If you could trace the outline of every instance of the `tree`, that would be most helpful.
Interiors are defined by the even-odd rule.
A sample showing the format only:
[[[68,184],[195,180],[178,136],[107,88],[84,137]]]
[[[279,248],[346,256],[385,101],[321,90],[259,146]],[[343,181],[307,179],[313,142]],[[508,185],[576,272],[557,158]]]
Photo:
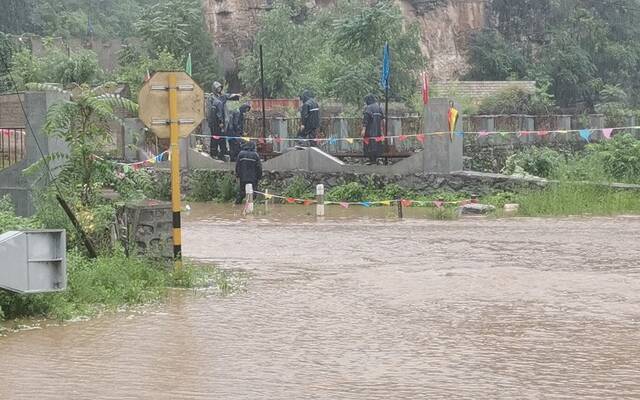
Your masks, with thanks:
[[[70,100],[57,103],[50,107],[47,114],[44,132],[49,135],[62,139],[69,147],[69,154],[57,153],[49,155],[47,159],[33,165],[30,169],[35,170],[42,169],[46,161],[55,160],[61,163],[59,167],[60,172],[57,178],[58,186],[66,189],[71,197],[79,197],[82,207],[88,207],[96,203],[96,191],[101,188],[103,182],[96,178],[112,170],[110,165],[99,156],[104,156],[104,150],[112,139],[107,127],[108,122],[117,118],[115,109],[122,109],[137,113],[137,104],[131,101],[115,95],[110,94],[115,84],[107,84],[92,88],[85,84],[75,86],[70,92],[51,85],[34,83],[26,85],[33,90],[52,90],[70,94]]]
[[[30,50],[24,47],[14,53],[11,62],[11,74],[19,90],[23,90],[26,83],[59,83],[65,86],[72,84],[84,84],[95,83],[102,75],[95,53],[88,50],[80,50],[68,54],[50,45],[43,57],[33,56]]]
[[[637,0],[524,0],[520,1],[494,0],[489,3],[490,24],[487,31],[474,37],[471,43],[469,54],[471,69],[467,77],[473,79],[533,79],[550,83],[552,92],[559,104],[564,107],[582,105],[591,110],[598,103],[601,91],[606,85],[620,85],[629,97],[629,104],[640,105],[640,44],[637,39],[640,35],[640,26],[636,23],[640,15],[640,6]]]
[[[240,77],[244,85],[252,92],[259,93],[260,87],[258,45],[263,44],[266,93],[268,97],[297,96],[306,87],[323,96],[336,98],[350,104],[360,105],[366,93],[381,93],[378,84],[384,43],[389,42],[392,52],[391,94],[395,99],[408,100],[415,91],[417,74],[425,65],[419,46],[419,30],[411,25],[405,28],[399,8],[389,1],[381,1],[373,7],[363,2],[345,0],[334,7],[299,20],[299,9],[280,3],[262,19],[253,50],[240,61]]]
[[[171,54],[184,65],[188,54],[192,53],[193,73],[193,78],[201,85],[209,84],[215,76],[219,74],[218,62],[215,55],[211,39],[206,31],[201,2],[197,0],[165,0],[151,5],[143,12],[139,21],[135,24],[138,34],[145,42],[151,58],[155,58],[161,52],[165,51]]]

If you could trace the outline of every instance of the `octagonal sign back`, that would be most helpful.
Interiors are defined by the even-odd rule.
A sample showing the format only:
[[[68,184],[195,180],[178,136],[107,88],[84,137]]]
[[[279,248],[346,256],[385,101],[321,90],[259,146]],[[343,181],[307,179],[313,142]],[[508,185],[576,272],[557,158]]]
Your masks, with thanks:
[[[170,138],[169,113],[169,93],[168,89],[169,75],[172,73],[176,75],[177,91],[177,109],[179,128],[179,137],[187,137],[197,128],[204,118],[204,92],[191,78],[186,72],[156,72],[142,87],[138,95],[139,111],[139,117],[144,124],[156,134],[158,138]]]

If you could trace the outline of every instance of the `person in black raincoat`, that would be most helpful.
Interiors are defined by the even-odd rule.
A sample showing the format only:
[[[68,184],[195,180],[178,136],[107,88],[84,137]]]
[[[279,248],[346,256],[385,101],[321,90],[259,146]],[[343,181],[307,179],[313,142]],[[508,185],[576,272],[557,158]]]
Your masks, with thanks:
[[[245,189],[246,184],[251,183],[254,191],[258,191],[258,183],[262,177],[262,167],[260,158],[256,150],[256,144],[253,142],[248,142],[243,144],[242,149],[238,155],[238,158],[236,164],[236,175],[240,183],[240,187],[235,202],[237,204],[241,204],[246,196]]]
[[[231,161],[236,161],[241,148],[241,138],[244,134],[244,123],[245,115],[251,108],[250,103],[245,103],[240,106],[238,110],[232,112],[229,118],[229,123],[227,129],[227,136],[234,137],[229,139],[230,155]]]
[[[300,98],[302,105],[300,109],[300,114],[301,118],[300,123],[299,138],[308,139],[316,139],[320,125],[320,112],[319,105],[313,97],[313,93],[308,90],[304,90]],[[312,141],[305,141],[305,144],[313,146],[316,142]]]
[[[208,121],[211,133],[210,154],[212,158],[218,158],[222,161],[227,153],[227,148],[225,136],[226,116],[226,102],[229,100],[240,100],[240,94],[227,94],[223,93],[223,85],[217,81],[212,84],[212,92],[207,109],[208,111]],[[215,135],[219,138],[214,138]]]
[[[378,104],[377,99],[374,95],[370,94],[365,97],[365,102],[366,104],[363,115],[363,125],[361,135],[363,138],[368,139],[368,143],[363,143],[364,155],[368,160],[368,163],[376,164],[378,159],[382,156],[384,146],[384,142],[379,142],[375,140],[375,138],[384,136],[383,131],[383,122],[385,117],[381,106]]]

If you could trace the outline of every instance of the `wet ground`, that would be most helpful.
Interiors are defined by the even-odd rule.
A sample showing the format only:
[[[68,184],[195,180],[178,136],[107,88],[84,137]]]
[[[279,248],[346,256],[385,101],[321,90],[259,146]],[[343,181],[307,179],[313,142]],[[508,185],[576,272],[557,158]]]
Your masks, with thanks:
[[[195,206],[184,225],[184,253],[193,258],[216,261],[226,268],[245,270],[251,274],[246,291],[229,297],[177,291],[167,304],[152,307],[141,313],[123,313],[88,321],[0,336],[0,399],[300,399],[565,398],[569,399],[640,398],[640,219],[632,217],[580,219],[466,219],[445,222],[416,219],[396,220],[390,210],[328,210],[333,217],[317,223],[306,208],[293,206],[245,221],[233,216],[237,209]]]

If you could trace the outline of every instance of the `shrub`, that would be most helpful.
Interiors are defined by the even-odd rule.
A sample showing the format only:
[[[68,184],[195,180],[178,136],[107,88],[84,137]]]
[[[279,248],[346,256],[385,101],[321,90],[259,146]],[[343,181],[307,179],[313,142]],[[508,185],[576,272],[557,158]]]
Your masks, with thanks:
[[[518,174],[526,174],[546,178],[551,177],[563,161],[563,156],[557,151],[547,148],[532,147],[521,151],[507,158],[505,165],[502,172],[509,175]]]
[[[315,196],[312,185],[303,178],[297,175],[286,187],[283,192],[283,196],[287,197],[298,198],[311,198]]]
[[[588,145],[587,150],[589,155],[595,159],[601,161],[600,166],[609,177],[617,181],[623,182],[640,183],[640,140],[636,139],[629,134],[621,134],[615,136],[610,140]]]
[[[351,182],[346,184],[332,188],[327,194],[327,201],[339,201],[356,202],[368,200],[373,200],[370,191],[363,185],[359,183],[355,182]]]
[[[480,114],[550,114],[555,108],[555,104],[552,97],[546,93],[545,89],[538,89],[534,92],[529,91],[518,87],[512,87],[503,90],[493,96],[483,99],[479,107]]]

